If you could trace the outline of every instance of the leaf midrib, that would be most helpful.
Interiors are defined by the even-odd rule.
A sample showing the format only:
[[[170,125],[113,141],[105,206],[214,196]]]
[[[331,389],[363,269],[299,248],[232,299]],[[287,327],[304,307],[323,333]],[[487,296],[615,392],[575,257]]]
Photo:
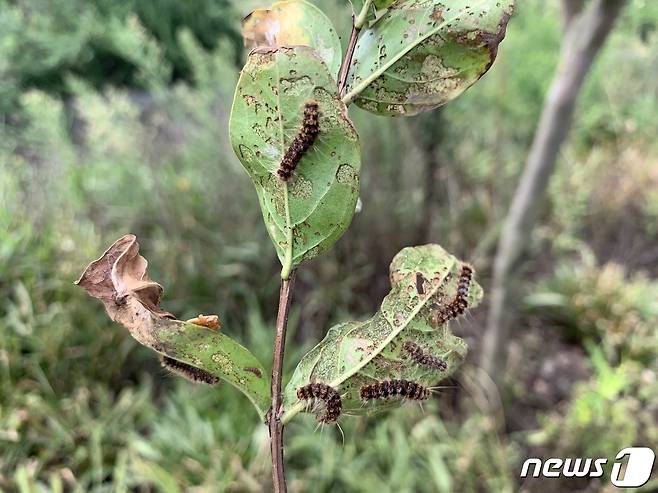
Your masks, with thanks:
[[[284,209],[286,226],[285,234],[286,240],[286,246],[283,259],[281,276],[285,279],[290,274],[293,258],[293,234],[290,211],[288,182],[286,180],[283,184]],[[277,108],[280,131],[280,138],[281,148],[280,159],[282,160],[285,153],[284,127],[283,114],[281,102],[281,78],[279,57],[282,55],[277,50],[275,65],[276,69],[277,89]]]
[[[365,89],[409,52],[426,40],[436,34],[447,25],[459,19],[465,12],[461,11],[449,19],[445,20],[424,35],[418,37],[401,50],[388,61],[377,69],[369,76],[356,86],[343,97],[343,101],[347,106]],[[472,8],[480,7],[484,4],[485,0],[481,0],[476,6],[472,6]]]
[[[379,346],[350,370],[344,373],[332,381],[329,385],[335,388],[351,377],[356,374],[386,348],[416,317],[420,311],[427,303],[438,291],[443,285],[447,277],[452,270],[456,261],[454,259],[450,268],[446,269],[445,274],[441,277],[436,285],[423,300],[416,305],[407,318],[399,327],[395,327],[388,318],[384,317],[385,319],[392,328],[391,332],[382,342]]]

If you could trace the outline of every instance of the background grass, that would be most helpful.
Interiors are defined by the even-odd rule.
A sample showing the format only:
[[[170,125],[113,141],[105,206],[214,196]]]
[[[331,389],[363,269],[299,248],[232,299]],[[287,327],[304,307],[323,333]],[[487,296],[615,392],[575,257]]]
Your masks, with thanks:
[[[121,233],[137,233],[153,278],[165,286],[164,306],[183,320],[199,313],[220,313],[225,329],[269,365],[278,285],[278,264],[262,223],[254,190],[227,143],[228,111],[243,54],[235,41],[240,16],[258,3],[202,2],[193,16],[176,0],[162,4],[155,19],[132,2],[0,2],[0,490],[26,492],[95,491],[269,491],[268,437],[246,399],[226,385],[212,391],[168,376],[154,357],[105,316],[101,306],[72,284],[84,267]],[[317,429],[311,416],[293,422],[286,431],[290,491],[502,492],[509,491],[604,491],[607,480],[519,481],[521,461],[533,456],[611,456],[624,446],[657,444],[658,440],[658,165],[657,5],[649,0],[632,0],[596,65],[581,97],[570,142],[563,150],[542,219],[531,244],[523,310],[512,343],[506,383],[495,395],[503,404],[497,416],[481,412],[492,393],[474,384],[486,303],[454,328],[472,346],[467,365],[423,410],[413,406],[370,419],[344,419],[344,438],[333,428]],[[336,322],[370,316],[388,289],[388,264],[399,248],[432,241],[474,263],[486,291],[496,236],[525,157],[558,54],[560,33],[558,2],[521,1],[493,70],[465,95],[441,111],[410,119],[385,119],[350,109],[363,142],[362,211],[334,250],[299,271],[287,358],[289,375],[299,358]],[[342,3],[320,2],[345,34],[350,9]],[[200,22],[205,9],[224,23]]]

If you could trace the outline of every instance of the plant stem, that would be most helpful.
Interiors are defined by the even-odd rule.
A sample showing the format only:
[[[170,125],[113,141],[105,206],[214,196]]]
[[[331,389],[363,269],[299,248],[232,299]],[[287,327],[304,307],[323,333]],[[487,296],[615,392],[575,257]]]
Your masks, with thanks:
[[[284,260],[282,264],[281,277],[282,280],[287,280],[291,274],[293,258],[292,260],[293,250],[293,229],[290,216],[289,195],[289,191],[287,181],[284,185],[284,201],[286,225],[286,246]]]
[[[360,30],[353,24],[347,50],[340,69],[338,81],[338,91],[341,98],[345,93],[347,82],[347,78],[354,52],[358,35]]]
[[[281,420],[282,404],[282,380],[286,333],[289,312],[296,271],[292,270],[287,278],[283,278],[281,282],[273,355],[273,361],[271,379],[271,386],[272,404],[268,416],[268,423],[270,439],[272,462],[272,474],[275,493],[286,493],[287,490],[284,469],[283,438],[283,424]]]
[[[345,93],[347,82],[347,78],[355,49],[356,43],[360,32],[367,19],[368,11],[370,8],[372,0],[366,0],[358,16],[353,16],[353,25],[346,53],[341,65],[338,80],[338,91],[341,98]]]
[[[365,24],[367,20],[368,13],[374,0],[365,0],[364,4],[359,14],[354,21],[354,25],[357,30],[360,30]]]
[[[271,380],[271,389],[272,403],[271,408],[267,416],[270,439],[273,484],[275,493],[286,493],[287,489],[285,475],[284,464],[283,429],[284,428],[282,402],[282,380],[286,333],[289,311],[296,272],[292,267],[292,228],[290,220],[287,185],[284,195],[287,220],[287,238],[288,242],[281,274],[281,284],[273,354],[273,360]],[[359,33],[366,22],[373,0],[365,0],[359,16],[353,17],[353,26],[346,53],[341,65],[338,82],[338,90],[341,97],[344,95],[347,83],[347,78]],[[301,411],[298,403],[286,422]]]

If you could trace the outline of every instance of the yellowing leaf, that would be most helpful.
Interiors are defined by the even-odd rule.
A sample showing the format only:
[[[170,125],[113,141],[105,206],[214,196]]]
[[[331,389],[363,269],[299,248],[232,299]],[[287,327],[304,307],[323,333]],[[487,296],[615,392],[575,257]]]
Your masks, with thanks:
[[[245,46],[249,48],[290,46],[299,45],[312,47],[326,64],[332,76],[336,77],[340,68],[341,60],[341,47],[340,40],[331,22],[319,8],[305,0],[287,0],[274,3],[269,9],[256,9],[243,20],[242,30]]]

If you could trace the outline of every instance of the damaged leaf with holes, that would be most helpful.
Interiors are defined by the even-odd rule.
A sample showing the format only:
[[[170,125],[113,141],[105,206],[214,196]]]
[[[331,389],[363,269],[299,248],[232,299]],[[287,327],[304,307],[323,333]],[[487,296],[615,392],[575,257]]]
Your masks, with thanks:
[[[301,45],[313,48],[318,56],[325,62],[331,74],[337,76],[341,63],[342,53],[340,40],[336,31],[328,17],[316,6],[304,0],[287,0],[276,2],[268,9],[257,9],[244,18],[242,25],[242,33],[246,48],[252,49],[262,47],[273,47]]]
[[[451,311],[456,299],[462,299],[467,310],[476,307],[482,296],[482,289],[472,277],[472,268],[436,245],[405,248],[397,254],[390,266],[391,291],[383,300],[380,310],[370,319],[363,322],[347,322],[331,328],[324,339],[303,357],[286,388],[285,403],[287,409],[298,404],[296,390],[311,382],[327,383],[341,394],[343,411],[348,414],[369,414],[399,406],[404,400],[397,397],[386,399],[373,399],[364,403],[359,396],[361,387],[386,380],[400,379],[414,382],[430,388],[454,373],[465,357],[467,349],[465,342],[451,333],[450,320],[459,317],[465,310]],[[446,362],[442,368],[419,364],[406,349],[410,343],[415,344],[428,355]],[[463,281],[465,272],[469,274],[469,283]]]
[[[348,79],[346,100],[376,114],[393,116],[418,114],[439,107],[457,97],[479,79],[491,66],[497,54],[498,45],[504,38],[506,27],[514,6],[514,0],[402,0],[394,3],[376,23],[362,32],[357,43]]]
[[[139,245],[135,236],[128,233],[114,242],[102,256],[87,267],[76,284],[82,287],[88,294],[102,302],[110,318],[125,327],[137,341],[175,362],[168,365],[177,368],[191,367],[193,372],[203,372],[214,378],[198,378],[197,380],[214,381],[218,378],[228,382],[246,395],[254,405],[260,416],[264,418],[269,405],[269,381],[262,365],[251,352],[234,340],[219,331],[217,319],[213,316],[200,316],[188,322],[181,321],[159,307],[163,288],[147,276],[148,261],[139,254]]]
[[[350,224],[355,211],[359,190],[359,177],[361,160],[357,133],[347,115],[346,107],[337,94],[336,84],[323,61],[307,46],[256,49],[251,53],[243,70],[235,94],[230,122],[230,138],[234,151],[249,174],[256,188],[265,223],[280,258],[284,266],[288,256],[293,267],[326,251],[340,238]],[[313,145],[306,151],[289,181],[283,181],[277,174],[283,156],[300,129],[305,103],[311,100],[317,101],[319,109],[319,133]]]

